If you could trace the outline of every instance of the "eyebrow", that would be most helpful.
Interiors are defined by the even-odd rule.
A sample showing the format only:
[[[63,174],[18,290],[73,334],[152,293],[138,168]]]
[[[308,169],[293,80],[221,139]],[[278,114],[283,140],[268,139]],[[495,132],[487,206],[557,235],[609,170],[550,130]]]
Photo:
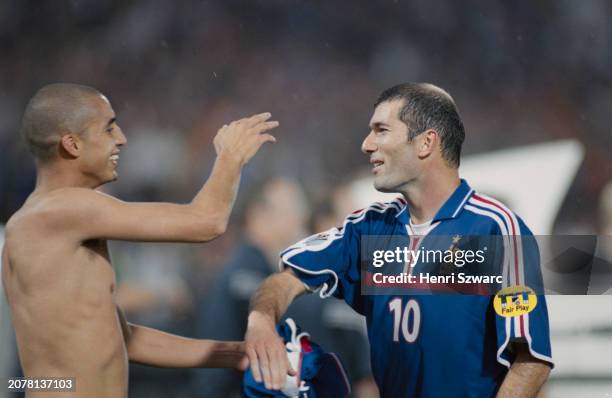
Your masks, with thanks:
[[[114,118],[111,118],[108,122],[106,126],[107,127],[111,125],[116,122],[116,117],[112,117]]]
[[[375,122],[370,125],[370,128],[374,129],[375,128],[385,127],[389,127],[391,126],[383,122]]]

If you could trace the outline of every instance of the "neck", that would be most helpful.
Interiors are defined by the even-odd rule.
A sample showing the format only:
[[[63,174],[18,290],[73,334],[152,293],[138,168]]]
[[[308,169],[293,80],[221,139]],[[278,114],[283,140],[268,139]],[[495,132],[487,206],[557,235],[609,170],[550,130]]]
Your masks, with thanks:
[[[456,169],[444,169],[436,172],[432,170],[409,183],[401,192],[406,199],[410,213],[411,219],[414,224],[420,224],[431,220],[460,184],[460,180]]]
[[[37,170],[37,176],[35,190],[36,193],[43,193],[62,188],[73,187],[78,187],[94,189],[98,186],[85,176],[71,168],[69,168],[61,164],[58,163],[45,166],[38,165]]]

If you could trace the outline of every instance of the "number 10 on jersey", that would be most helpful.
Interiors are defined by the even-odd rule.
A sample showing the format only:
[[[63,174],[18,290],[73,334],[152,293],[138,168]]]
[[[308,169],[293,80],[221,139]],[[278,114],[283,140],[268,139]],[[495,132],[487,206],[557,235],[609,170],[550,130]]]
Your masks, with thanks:
[[[400,328],[403,339],[408,343],[413,343],[418,337],[420,327],[421,315],[419,304],[415,299],[410,299],[402,309],[402,298],[395,298],[389,302],[389,311],[393,313],[393,342],[399,342]],[[412,322],[409,321],[412,317]]]

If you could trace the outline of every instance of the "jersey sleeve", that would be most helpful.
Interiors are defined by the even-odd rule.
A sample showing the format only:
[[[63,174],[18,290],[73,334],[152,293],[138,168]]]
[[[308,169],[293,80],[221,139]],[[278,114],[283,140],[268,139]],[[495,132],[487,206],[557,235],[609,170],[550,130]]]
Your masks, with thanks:
[[[365,223],[366,212],[362,211],[347,217],[342,227],[329,230],[309,237],[291,246],[281,253],[280,264],[281,268],[290,267],[308,288],[312,291],[317,291],[323,299],[332,295],[338,298],[343,299],[354,308],[359,311],[356,307],[360,294],[360,239]]]
[[[539,249],[536,239],[522,220],[513,214],[509,214],[506,220],[507,231],[499,231],[500,237],[503,242],[503,256],[500,256],[501,266],[504,277],[504,283],[502,287],[517,286],[529,287],[533,292],[537,300],[535,306],[530,312],[513,316],[502,316],[496,311],[497,346],[498,344],[497,361],[509,368],[513,357],[510,343],[517,342],[527,344],[530,352],[533,357],[547,362],[554,365],[552,360],[547,305],[542,284]],[[520,299],[529,300],[528,296],[522,295]]]

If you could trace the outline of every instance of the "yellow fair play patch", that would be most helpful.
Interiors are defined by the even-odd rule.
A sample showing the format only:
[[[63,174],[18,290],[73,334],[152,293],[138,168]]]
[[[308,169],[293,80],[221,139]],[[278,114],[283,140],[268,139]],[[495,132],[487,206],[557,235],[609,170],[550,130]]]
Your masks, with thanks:
[[[494,302],[494,308],[497,314],[504,317],[513,317],[525,314],[531,312],[537,305],[537,297],[534,291],[530,287],[519,285],[507,287],[501,290],[495,295]]]

